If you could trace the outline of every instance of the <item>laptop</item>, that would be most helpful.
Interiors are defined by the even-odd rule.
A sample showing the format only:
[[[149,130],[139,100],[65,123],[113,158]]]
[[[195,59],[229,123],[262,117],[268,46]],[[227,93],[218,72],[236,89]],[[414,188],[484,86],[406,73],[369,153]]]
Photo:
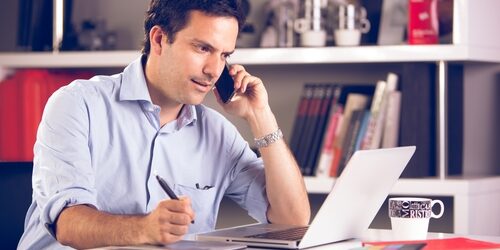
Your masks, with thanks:
[[[356,151],[350,159],[314,218],[310,225],[306,227],[272,224],[255,224],[217,230],[212,232],[199,234],[195,237],[198,240],[219,241],[243,244],[250,246],[295,249],[300,249],[343,241],[356,238],[360,238],[367,229],[411,158],[415,151],[415,146]]]

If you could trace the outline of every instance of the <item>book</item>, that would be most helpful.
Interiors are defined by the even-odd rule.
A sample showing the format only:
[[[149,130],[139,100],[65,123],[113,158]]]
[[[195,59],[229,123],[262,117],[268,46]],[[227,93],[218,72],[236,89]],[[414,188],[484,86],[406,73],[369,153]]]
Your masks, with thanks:
[[[20,161],[32,161],[34,156],[33,149],[35,143],[38,126],[41,120],[45,102],[48,97],[46,97],[46,90],[48,83],[47,81],[50,77],[49,73],[45,70],[22,70],[17,73],[18,82],[20,93],[21,126],[22,132],[18,139],[21,140],[22,145]]]
[[[334,150],[334,140],[339,130],[343,109],[342,104],[338,103],[338,99],[340,95],[342,87],[340,86],[334,86],[333,98],[330,110],[327,126],[325,131],[322,145],[315,175],[318,177],[329,177],[330,167],[333,160]]]
[[[387,113],[385,121],[384,128],[382,143],[382,148],[389,148],[398,146],[399,136],[400,112],[401,108],[401,91],[394,91],[388,94],[388,98]]]
[[[368,123],[365,133],[360,145],[361,149],[370,149],[371,147],[374,135],[377,128],[377,124],[380,113],[382,109],[382,105],[385,94],[386,96],[387,82],[385,81],[378,81],[376,85],[375,91],[370,109],[371,114]]]
[[[438,239],[434,239],[410,241],[393,241],[371,242],[363,242],[363,246],[380,246],[378,247],[393,245],[399,245],[414,244],[425,243],[425,247],[421,249],[425,250],[450,249],[459,250],[490,249],[496,249],[500,248],[500,243],[489,242],[485,241],[477,240],[464,237],[454,237],[452,238]]]
[[[300,101],[299,102],[296,113],[290,142],[290,146],[291,150],[296,158],[299,154],[299,148],[301,136],[303,132],[306,121],[308,109],[310,105],[314,86],[309,84],[305,84],[303,88]]]
[[[362,141],[365,136],[368,126],[369,121],[371,117],[371,112],[367,110],[366,110],[362,118],[358,135],[357,134],[356,139],[354,147],[354,151],[360,150]]]
[[[408,5],[408,44],[437,44],[439,41],[439,23],[437,9],[438,0],[409,0]]]
[[[0,156],[0,161],[20,161],[21,144],[21,140],[18,139],[21,134],[21,124],[19,112],[15,107],[18,107],[20,102],[18,85],[15,76],[9,76],[0,83]]]
[[[33,69],[19,70],[7,79],[0,83],[0,119],[3,123],[0,123],[0,161],[32,161],[34,156],[33,149],[36,139],[37,132],[47,100],[52,95],[54,91],[77,78],[81,78],[85,79],[91,76],[90,72],[85,71],[67,72],[51,72],[47,70]]]
[[[339,171],[339,163],[341,159],[342,153],[342,148],[340,147],[335,147],[335,145],[333,149],[332,160],[331,162],[329,176],[332,177],[338,177],[340,172]]]
[[[339,98],[339,103],[344,106],[344,111],[341,122],[339,124],[339,129],[335,136],[333,148],[333,159],[332,163],[330,167],[330,176],[336,176],[338,173],[338,166],[341,157],[343,153],[343,148],[342,148],[351,117],[353,111],[359,109],[366,109],[369,102],[369,97],[373,95],[376,86],[370,85],[343,85],[341,94]]]
[[[301,165],[302,174],[306,175],[310,175],[311,167],[308,167],[308,161],[312,154],[311,149],[313,143],[314,135],[319,123],[321,107],[322,103],[326,96],[326,92],[323,86],[319,85],[315,85],[312,99],[311,104],[308,110],[304,132],[301,136],[300,153],[297,158],[300,167]]]
[[[355,93],[348,93],[347,101],[345,105],[343,119],[338,136],[335,139],[335,146],[339,147],[343,147],[344,142],[351,118],[352,114],[355,110],[365,109],[367,107],[369,96],[363,94]]]
[[[369,100],[369,96],[362,94],[354,93],[350,93],[347,98],[341,126],[340,130],[338,134],[335,138],[334,147],[335,147],[334,160],[331,167],[337,170],[333,171],[339,174],[341,171],[343,166],[342,165],[346,151],[346,144],[345,139],[349,140],[352,138],[347,138],[352,128],[352,123],[351,119],[356,110],[364,110],[366,107]],[[349,141],[347,144],[351,143]]]
[[[337,175],[340,175],[345,167],[350,158],[354,153],[356,144],[362,125],[363,120],[364,120],[366,116],[365,114],[370,111],[363,109],[358,109],[353,111],[349,124],[344,143],[342,146],[342,152],[340,160],[337,167]]]
[[[321,145],[322,145],[330,110],[337,100],[334,95],[336,89],[336,85],[327,84],[322,86],[324,90],[324,97],[322,98],[321,105],[318,117],[311,144],[309,148],[308,158],[305,167],[307,175],[314,175],[317,166],[320,153]]]
[[[370,144],[367,149],[375,149],[380,148],[383,132],[384,124],[386,120],[386,115],[388,98],[388,94],[396,90],[398,82],[398,76],[393,73],[388,73],[386,82],[387,84],[381,101],[380,108],[378,115],[375,122],[375,127],[373,131],[373,135]]]
[[[33,1],[31,0],[19,0],[18,19],[18,23],[17,42],[16,40],[17,46],[23,50],[30,50],[30,37],[32,13],[32,9]]]
[[[33,51],[48,51],[52,50],[53,28],[53,1],[32,1],[32,6],[31,15],[32,13],[29,35],[29,48]]]

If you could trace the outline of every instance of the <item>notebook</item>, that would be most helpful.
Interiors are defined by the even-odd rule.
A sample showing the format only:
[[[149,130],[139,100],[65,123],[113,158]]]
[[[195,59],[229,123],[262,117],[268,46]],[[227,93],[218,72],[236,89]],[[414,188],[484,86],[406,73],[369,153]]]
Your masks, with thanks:
[[[415,146],[356,151],[347,164],[310,225],[305,227],[271,224],[255,224],[217,230],[212,232],[196,235],[197,240],[219,241],[236,243],[251,246],[293,249],[300,249],[358,238],[366,231],[394,185],[400,176],[415,151]]]

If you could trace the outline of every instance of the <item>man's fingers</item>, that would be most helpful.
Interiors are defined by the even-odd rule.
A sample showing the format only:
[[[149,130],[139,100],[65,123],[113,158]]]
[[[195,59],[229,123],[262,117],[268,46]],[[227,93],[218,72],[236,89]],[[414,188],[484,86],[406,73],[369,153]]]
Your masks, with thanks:
[[[169,212],[166,218],[164,221],[164,222],[169,223],[173,225],[188,225],[190,224],[192,220],[190,215],[186,213]]]
[[[159,208],[165,211],[166,209],[167,213],[172,215],[172,216],[176,215],[185,216],[185,218],[188,218],[188,223],[190,223],[194,221],[195,215],[193,210],[191,206],[191,202],[189,198],[187,197],[180,197],[179,200],[165,200],[161,202],[160,201]],[[175,219],[176,223],[179,224],[183,223],[182,219]]]
[[[186,225],[172,225],[169,229],[169,233],[176,236],[182,236],[186,234],[187,234],[188,230],[188,226]]]

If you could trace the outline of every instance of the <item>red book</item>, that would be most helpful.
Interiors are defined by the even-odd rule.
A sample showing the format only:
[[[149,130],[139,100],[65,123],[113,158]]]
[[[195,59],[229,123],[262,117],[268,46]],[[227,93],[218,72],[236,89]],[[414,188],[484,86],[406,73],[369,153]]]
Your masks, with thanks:
[[[41,119],[45,102],[45,95],[47,87],[47,81],[50,75],[46,70],[24,70],[18,72],[18,82],[20,90],[20,102],[21,122],[22,134],[20,138],[22,144],[21,157],[20,161],[33,161],[33,147],[36,140],[37,129]]]
[[[339,168],[340,159],[342,155],[342,151],[343,152],[341,147],[334,146],[333,153],[333,160],[330,167],[330,177],[339,177],[340,173],[339,172],[338,166]]]
[[[408,13],[408,44],[438,44],[439,29],[437,6],[437,0],[409,0]]]
[[[0,83],[0,156],[0,161],[19,161],[21,158],[21,141],[19,138],[21,135],[20,120],[21,116],[18,110],[20,102],[19,99],[19,91],[16,76],[11,76]]]
[[[410,244],[425,243],[425,247],[421,248],[424,250],[443,250],[447,249],[462,250],[487,249],[500,249],[500,243],[495,243],[483,241],[475,240],[467,238],[461,237],[456,237],[454,238],[438,239],[434,239],[418,241],[400,241],[378,242],[364,242],[362,246],[389,246]],[[395,248],[387,248],[390,249],[397,249]]]

